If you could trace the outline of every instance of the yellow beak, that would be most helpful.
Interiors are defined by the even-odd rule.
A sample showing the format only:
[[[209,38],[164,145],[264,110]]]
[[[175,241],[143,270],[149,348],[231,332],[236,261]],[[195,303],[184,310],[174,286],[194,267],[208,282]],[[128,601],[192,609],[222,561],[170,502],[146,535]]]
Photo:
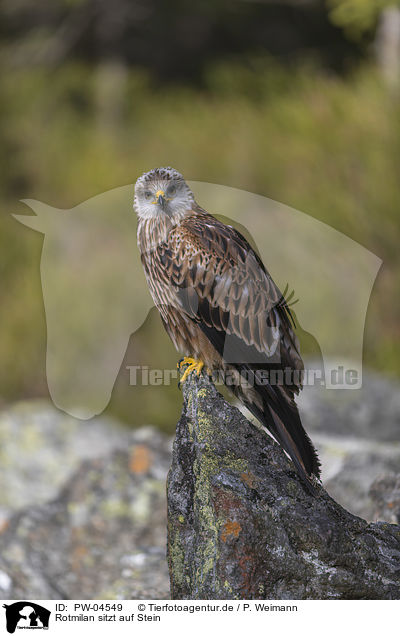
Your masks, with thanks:
[[[161,207],[163,207],[165,203],[165,192],[162,190],[158,190],[155,195],[155,200],[151,203],[161,205]]]

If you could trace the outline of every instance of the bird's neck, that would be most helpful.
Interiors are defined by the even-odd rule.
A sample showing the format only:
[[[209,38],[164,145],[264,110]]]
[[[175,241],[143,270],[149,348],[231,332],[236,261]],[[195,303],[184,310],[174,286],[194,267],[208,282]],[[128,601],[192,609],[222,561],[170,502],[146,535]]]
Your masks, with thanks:
[[[156,216],[151,218],[139,218],[137,230],[137,240],[139,249],[141,253],[155,249],[161,244],[167,242],[169,233],[186,218],[195,213],[193,209],[187,209],[183,214],[176,215],[172,218],[165,214]]]

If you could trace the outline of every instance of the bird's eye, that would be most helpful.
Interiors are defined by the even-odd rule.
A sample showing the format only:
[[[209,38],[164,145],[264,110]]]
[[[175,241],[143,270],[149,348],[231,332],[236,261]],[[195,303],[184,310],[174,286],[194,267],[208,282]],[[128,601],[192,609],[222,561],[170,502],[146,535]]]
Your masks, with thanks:
[[[176,192],[176,186],[174,185],[170,185],[167,190],[167,192],[169,196],[173,196]]]
[[[145,191],[144,194],[145,199],[148,200],[152,198],[153,196],[152,192],[150,191]]]

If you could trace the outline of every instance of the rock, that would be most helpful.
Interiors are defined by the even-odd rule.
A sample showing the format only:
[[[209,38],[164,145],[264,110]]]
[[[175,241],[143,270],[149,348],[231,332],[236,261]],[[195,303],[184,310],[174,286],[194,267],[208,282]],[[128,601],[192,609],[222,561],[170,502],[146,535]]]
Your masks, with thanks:
[[[376,519],[376,503],[371,500],[370,489],[372,484],[380,475],[397,471],[400,464],[400,384],[370,371],[363,371],[363,388],[356,390],[328,390],[323,387],[305,387],[298,401],[303,422],[319,452],[322,465],[322,479],[327,492],[339,503],[351,512],[371,521]],[[392,514],[388,508],[381,510],[380,520],[392,521]],[[317,368],[318,363],[308,361],[307,367]]]
[[[292,464],[280,447],[267,435],[244,418],[240,411],[226,402],[206,377],[191,377],[183,386],[184,408],[177,429],[172,465],[168,477],[168,556],[172,596],[176,599],[400,599],[400,526],[383,523],[368,523],[344,510],[321,488],[318,497],[310,496],[303,487]]]
[[[341,438],[365,439],[371,441],[388,442],[399,441],[400,409],[400,387],[399,382],[370,371],[364,370],[362,387],[356,390],[330,389],[317,386],[308,386],[302,391],[298,400],[300,410],[309,430],[315,433],[327,434]],[[318,368],[319,363],[311,360],[307,360],[307,368]]]
[[[42,598],[59,598],[61,594],[71,598],[124,598],[169,597],[169,580],[165,557],[166,531],[165,479],[170,462],[170,439],[149,428],[136,429],[133,433],[110,417],[100,416],[84,423],[61,412],[45,400],[30,400],[10,407],[0,413],[0,457],[1,473],[0,506],[0,596],[5,599]],[[363,389],[356,391],[332,391],[311,389],[303,391],[302,414],[305,424],[321,454],[324,484],[331,495],[352,512],[371,520],[398,521],[399,507],[395,474],[400,464],[400,445],[398,439],[400,416],[399,385],[374,374],[365,372]],[[228,525],[224,535],[227,543],[238,529]]]
[[[324,486],[328,493],[344,507],[350,511],[370,521],[376,519],[376,503],[372,501],[370,492],[372,484],[379,475],[398,470],[400,463],[400,444],[376,442],[367,439],[346,437],[342,439],[338,437],[311,435],[319,451],[323,469],[322,474]],[[392,513],[387,516],[381,516],[380,520],[392,522]]]
[[[55,497],[66,480],[80,464],[83,459],[96,457],[118,448],[123,449],[129,442],[129,431],[110,417],[103,416],[94,418],[89,422],[83,422],[55,408],[49,401],[37,399],[18,403],[0,413],[0,455],[1,477],[0,500],[0,527],[14,511],[33,503],[43,503]]]
[[[170,443],[166,437],[153,429],[147,428],[128,434],[125,450],[115,449],[100,457],[83,461],[55,499],[48,503],[28,507],[13,515],[0,535],[0,599],[46,598],[119,599],[169,598],[169,579],[165,555],[166,547],[166,522],[165,481],[170,459]]]
[[[378,519],[390,520],[393,523],[400,524],[400,473],[390,473],[392,474],[382,475],[375,480],[371,486],[370,493],[374,506],[374,517]]]

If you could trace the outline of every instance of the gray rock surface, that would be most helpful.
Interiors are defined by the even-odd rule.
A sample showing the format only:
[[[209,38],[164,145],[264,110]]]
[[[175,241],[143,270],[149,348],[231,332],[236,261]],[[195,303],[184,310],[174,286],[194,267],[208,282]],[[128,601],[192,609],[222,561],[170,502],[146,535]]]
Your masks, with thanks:
[[[400,471],[400,384],[370,371],[363,371],[363,387],[358,390],[329,390],[317,387],[305,387],[298,401],[303,422],[319,452],[322,464],[322,478],[325,488],[332,497],[348,510],[368,520],[376,520],[376,503],[371,498],[370,489],[373,482],[386,474]],[[391,522],[392,515],[378,517]]]
[[[129,441],[129,431],[107,416],[96,417],[87,422],[83,422],[55,408],[49,401],[37,399],[18,403],[0,413],[0,527],[14,511],[33,503],[43,503],[56,496],[66,480],[80,464],[83,459],[92,458],[103,455],[117,448],[124,448]]]
[[[370,371],[364,371],[362,387],[356,390],[328,389],[317,387],[305,387],[298,400],[303,417],[307,419],[307,428],[315,433],[320,433],[343,438],[350,437],[390,443],[396,440],[400,443],[400,387],[399,382]],[[307,367],[318,367],[311,361],[307,361]]]
[[[378,519],[388,520],[392,523],[400,524],[400,473],[391,473],[377,478],[370,487],[370,494],[374,507],[374,516]]]
[[[384,523],[370,524],[346,511],[333,501],[321,487],[318,497],[309,496],[300,482],[292,464],[278,445],[242,416],[239,410],[226,403],[206,377],[192,378],[184,384],[184,406],[174,445],[173,461],[168,480],[168,556],[173,598],[366,599],[400,599],[400,527]]]
[[[95,459],[84,460],[55,499],[47,503],[28,507],[13,515],[0,534],[0,599],[44,598],[122,599],[129,598],[167,598],[169,594],[169,581],[165,555],[166,545],[165,479],[170,461],[169,440],[149,427],[129,434],[124,450],[117,449]]]

